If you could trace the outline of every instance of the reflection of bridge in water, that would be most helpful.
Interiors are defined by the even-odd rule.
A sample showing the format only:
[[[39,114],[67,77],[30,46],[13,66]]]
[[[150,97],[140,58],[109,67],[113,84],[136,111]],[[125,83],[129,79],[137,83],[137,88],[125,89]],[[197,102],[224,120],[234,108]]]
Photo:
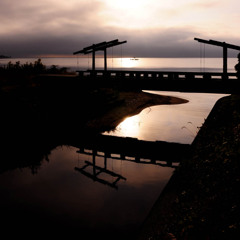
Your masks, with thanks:
[[[85,161],[85,165],[82,167],[81,168],[75,167],[75,169],[84,175],[90,178],[94,181],[96,181],[114,188],[117,189],[118,189],[117,185],[118,181],[122,180],[126,180],[126,178],[122,176],[121,175],[107,169],[107,158],[104,159],[104,167],[97,166],[95,157],[93,154],[93,162]],[[109,177],[108,180],[99,177],[100,175],[101,174],[106,174],[111,177],[115,179],[114,180],[113,179],[111,183],[109,180]],[[85,170],[86,168],[90,168],[88,167],[92,167],[92,174]]]
[[[75,169],[93,180],[112,187],[117,189],[116,183],[121,180],[127,180],[122,176],[107,169],[107,159],[110,158],[114,160],[121,160],[134,162],[140,164],[152,164],[164,167],[176,168],[181,160],[189,153],[190,149],[190,144],[171,143],[162,141],[145,141],[132,138],[117,137],[105,135],[99,135],[92,138],[88,138],[81,141],[81,140],[76,144],[70,144],[73,146],[79,148],[78,154],[79,153],[93,156],[92,157],[92,162],[86,161],[84,166],[80,168],[76,167]],[[100,174],[108,175],[113,177],[115,181],[110,182],[100,178]],[[96,161],[96,157],[100,157],[104,158],[104,167],[97,166]],[[92,168],[91,173],[86,169]]]

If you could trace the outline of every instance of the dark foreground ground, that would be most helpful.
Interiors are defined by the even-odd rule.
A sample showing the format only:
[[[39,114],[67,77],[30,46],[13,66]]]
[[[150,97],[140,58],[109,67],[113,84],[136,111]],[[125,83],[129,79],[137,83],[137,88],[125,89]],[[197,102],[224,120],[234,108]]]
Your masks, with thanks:
[[[177,104],[186,103],[186,100],[166,96],[162,96],[124,89],[103,87],[99,81],[90,81],[84,82],[72,75],[41,75],[26,77],[17,73],[9,76],[0,75],[0,110],[1,114],[0,125],[0,138],[1,142],[0,155],[0,174],[11,173],[11,170],[20,170],[24,168],[30,168],[33,175],[40,171],[41,166],[55,148],[63,145],[74,146],[86,140],[90,141],[104,131],[113,129],[121,121],[128,116],[136,114],[148,106],[163,104]],[[79,225],[83,219],[76,219],[58,213],[57,216],[49,211],[44,206],[34,207],[23,200],[11,198],[13,193],[3,185],[3,191],[1,192],[0,209],[2,219],[0,235],[10,238],[22,237],[29,239],[58,238],[63,236],[68,239],[96,239],[106,233],[105,239],[122,239],[119,235],[126,236],[125,230],[119,233],[119,229],[111,229],[107,232],[97,230],[90,232]],[[132,234],[136,227],[132,226],[131,230]],[[128,240],[131,234],[127,233]]]
[[[160,196],[144,224],[140,235],[138,239],[144,240],[165,239],[197,239],[201,240],[210,239],[240,239],[240,196],[239,192],[240,188],[240,95],[233,95],[223,98],[218,101],[204,124],[192,145],[192,151],[189,158],[184,160],[174,174],[163,192]]]
[[[2,81],[0,90],[1,132],[0,173],[17,168],[30,167],[34,173],[37,169],[45,155],[46,156],[57,146],[73,142],[86,133],[97,133],[114,128],[117,124],[127,116],[134,115],[146,107],[158,104],[179,104],[187,101],[179,99],[145,94],[139,91],[120,91],[116,88],[111,89],[95,87],[90,84],[84,86],[73,76],[62,78],[50,77],[27,79],[24,84],[13,82],[9,85]],[[240,178],[240,95],[232,95],[218,101],[192,145],[190,157],[185,159],[176,171],[150,213],[143,225],[139,235],[139,240],[170,239],[238,239],[240,235],[240,200],[239,196]]]

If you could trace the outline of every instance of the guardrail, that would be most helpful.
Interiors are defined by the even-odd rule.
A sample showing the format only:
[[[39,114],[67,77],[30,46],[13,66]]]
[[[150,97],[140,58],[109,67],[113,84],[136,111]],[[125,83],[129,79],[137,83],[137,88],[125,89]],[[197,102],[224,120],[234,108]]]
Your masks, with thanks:
[[[135,79],[157,79],[162,80],[160,79],[167,80],[165,79],[176,80],[192,80],[196,79],[197,80],[201,79],[206,80],[217,79],[221,80],[234,79],[232,80],[237,79],[237,77],[236,73],[227,73],[227,74],[216,72],[180,72],[158,71],[136,71],[128,70],[130,71],[124,70],[111,70],[107,71],[101,70],[97,70],[93,71],[90,70],[86,71],[77,71],[79,76],[82,77],[88,77],[88,76],[100,78],[102,77],[107,78],[126,79],[124,78]]]

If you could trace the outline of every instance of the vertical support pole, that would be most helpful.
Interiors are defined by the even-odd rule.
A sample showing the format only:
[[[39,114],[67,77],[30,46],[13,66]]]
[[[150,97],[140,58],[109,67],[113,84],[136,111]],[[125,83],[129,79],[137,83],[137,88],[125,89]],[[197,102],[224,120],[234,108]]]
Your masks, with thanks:
[[[95,71],[95,50],[93,50],[92,55],[92,71]]]
[[[104,52],[104,71],[107,71],[107,50],[105,47]]]
[[[225,79],[227,76],[227,56],[228,58],[227,53],[227,49],[225,41],[223,44],[223,75]]]

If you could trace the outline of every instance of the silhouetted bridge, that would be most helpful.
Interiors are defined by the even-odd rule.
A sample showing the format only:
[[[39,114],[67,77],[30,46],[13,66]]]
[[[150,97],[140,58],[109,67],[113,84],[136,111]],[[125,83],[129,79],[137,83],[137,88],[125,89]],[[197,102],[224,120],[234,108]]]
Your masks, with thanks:
[[[102,70],[89,70],[85,71],[77,71],[80,78],[94,81],[94,84],[102,86],[116,86],[121,88],[132,89],[158,90],[167,91],[201,92],[224,93],[232,93],[239,92],[240,81],[237,77],[236,73],[207,72],[181,72],[159,71],[144,71],[122,70],[110,70],[106,71]]]
[[[138,163],[149,164],[153,164],[163,166],[174,167],[172,163],[179,163],[183,157],[189,154],[190,149],[190,145],[188,144],[173,143],[162,141],[149,141],[139,140],[135,138],[123,137],[118,137],[106,135],[99,135],[94,137],[81,140],[77,143],[71,145],[79,149],[78,153],[93,155],[94,157],[99,156],[106,158],[111,158],[116,160],[120,160],[133,161]]]
[[[182,72],[146,71],[120,70],[107,70],[107,48],[126,43],[127,41],[120,42],[118,39],[106,42],[107,41],[102,42],[86,47],[79,51],[73,53],[74,55],[79,53],[86,54],[92,53],[92,70],[84,71],[77,71],[81,78],[91,77],[96,86],[96,82],[100,77],[101,81],[98,86],[106,86],[108,87],[115,86],[126,89],[136,89],[172,91],[197,92],[227,93],[232,93],[239,92],[239,82],[235,73],[228,73],[228,66],[227,62],[228,58],[228,49],[231,49],[240,51],[240,46],[214,40],[206,40],[198,38],[193,39],[204,44],[208,44],[221,47],[223,51],[223,73],[211,72]],[[104,70],[95,70],[95,53],[98,51],[104,51]]]

